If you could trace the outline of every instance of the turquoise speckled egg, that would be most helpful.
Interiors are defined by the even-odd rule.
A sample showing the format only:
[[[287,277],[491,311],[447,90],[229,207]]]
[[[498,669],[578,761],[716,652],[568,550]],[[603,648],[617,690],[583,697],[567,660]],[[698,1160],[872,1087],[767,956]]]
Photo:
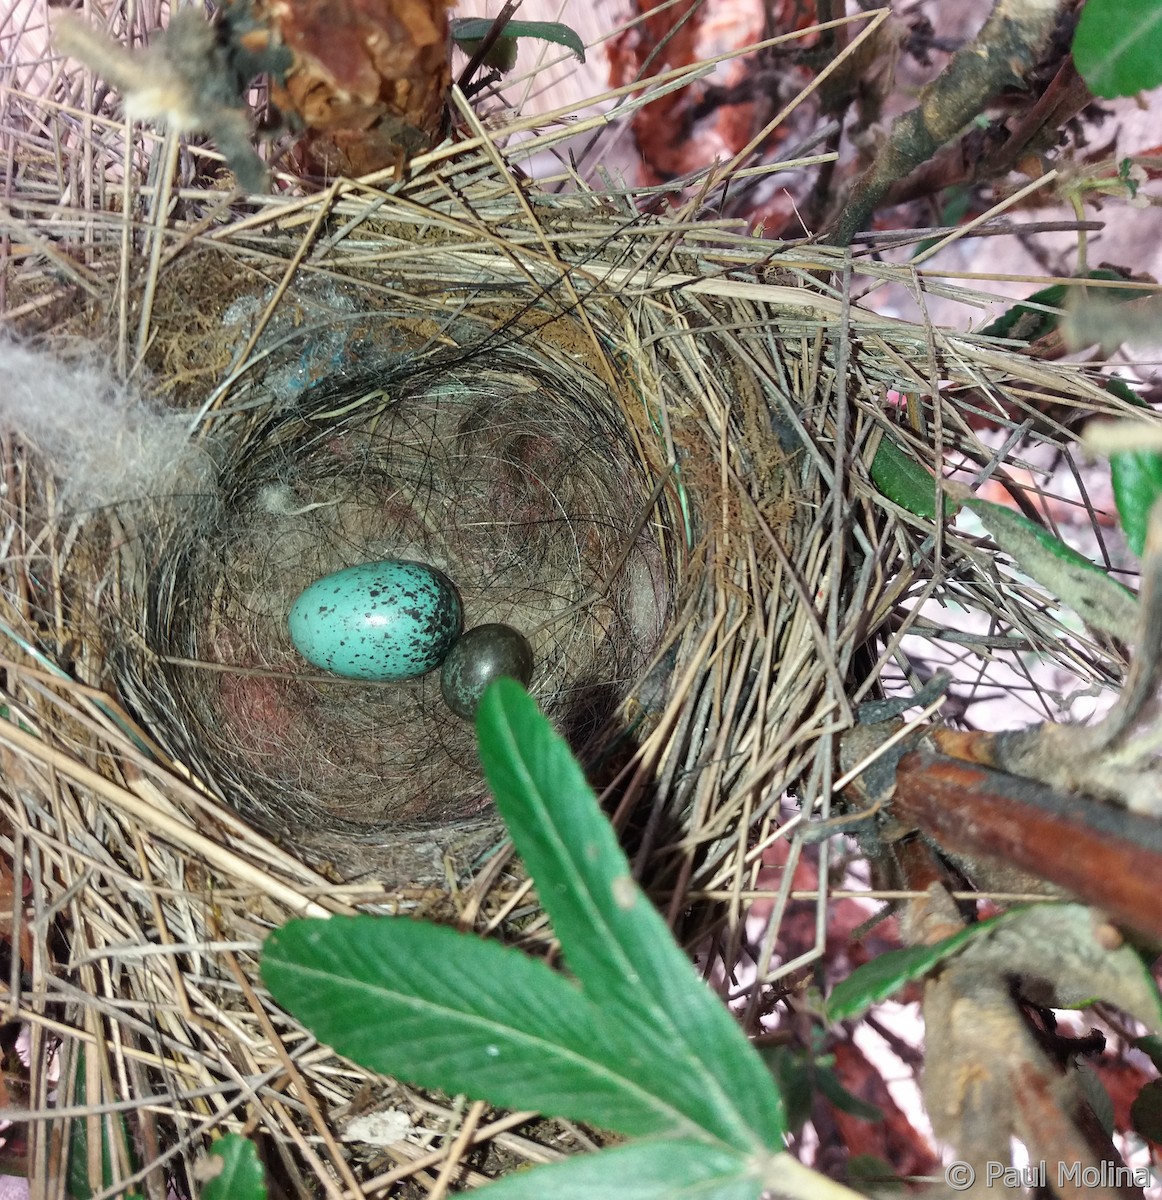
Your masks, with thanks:
[[[390,560],[353,566],[321,578],[305,589],[293,603],[288,619],[291,640],[303,657],[318,667],[348,678],[387,682],[415,678],[439,666],[462,629],[462,608],[454,584],[439,570],[419,562]]]
[[[526,687],[531,679],[534,664],[532,649],[525,637],[515,629],[503,624],[491,623],[477,626],[467,631],[452,647],[444,661],[441,673],[441,689],[443,697],[450,709],[460,717],[471,720],[486,688],[495,679],[502,676],[512,677]]]

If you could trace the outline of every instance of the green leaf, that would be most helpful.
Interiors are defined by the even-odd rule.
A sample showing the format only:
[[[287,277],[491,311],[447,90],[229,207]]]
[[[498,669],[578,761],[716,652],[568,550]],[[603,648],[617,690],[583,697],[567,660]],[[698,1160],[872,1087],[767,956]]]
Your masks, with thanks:
[[[648,1049],[630,1044],[614,1021],[547,965],[507,946],[433,924],[392,917],[356,916],[292,921],[267,937],[261,964],[262,976],[276,1000],[334,1049],[362,1065],[421,1086],[480,1097],[500,1107],[529,1108],[631,1134],[677,1133],[696,1136],[699,1131],[664,1095],[668,1064],[654,1061]]]
[[[125,1119],[120,1113],[106,1113],[99,1117],[101,1140],[100,1150],[102,1178],[100,1189],[95,1189],[90,1180],[88,1169],[88,1141],[89,1121],[85,1118],[72,1118],[69,1127],[69,1147],[66,1186],[66,1193],[70,1200],[89,1200],[99,1190],[108,1190],[115,1183],[110,1142],[110,1132],[117,1140],[130,1170],[136,1170],[138,1165]],[[76,1062],[74,1077],[73,1099],[77,1103],[84,1103],[86,1072],[83,1052]],[[126,1200],[139,1200],[139,1192],[126,1193]]]
[[[980,331],[981,335],[1009,339],[1030,343],[1054,331],[1060,325],[1064,308],[1070,295],[1077,288],[1066,284],[1056,284],[1037,291],[1026,300],[1013,306]],[[1078,278],[1107,281],[1124,280],[1126,276],[1107,268],[1100,268],[1083,274]],[[1102,295],[1112,291],[1114,297],[1126,300],[1140,299],[1141,291],[1126,289],[1102,289]],[[1044,311],[1052,308],[1059,311]]]
[[[910,982],[927,974],[942,960],[961,951],[969,942],[983,934],[1011,914],[1002,914],[968,927],[933,945],[909,947],[884,953],[859,967],[833,988],[825,1006],[828,1021],[837,1022],[857,1017]]]
[[[480,1194],[490,1200],[586,1200],[614,1196],[621,1200],[758,1200],[763,1191],[763,1182],[741,1153],[695,1140],[668,1139],[661,1141],[641,1141],[525,1171],[518,1171],[482,1189]]]
[[[1130,95],[1162,84],[1162,4],[1157,0],[1089,0],[1082,12],[1074,37],[1072,52],[1077,69],[1095,95],[1107,98]]]
[[[788,1132],[796,1136],[810,1117],[814,1096],[815,1065],[805,1050],[780,1045],[762,1049],[760,1054],[775,1080],[783,1100]]]
[[[1110,377],[1104,381],[1104,390],[1127,403],[1134,406],[1142,408],[1148,407],[1148,403],[1123,380],[1117,377]]]
[[[505,26],[500,41],[514,41],[520,38],[530,38],[565,46],[583,63],[586,59],[584,43],[576,32],[567,25],[556,22],[510,20]],[[470,54],[487,35],[494,23],[491,18],[463,18],[451,20],[451,37]]]
[[[1135,1040],[1133,1045],[1147,1055],[1157,1070],[1162,1071],[1162,1038],[1152,1035],[1146,1035]]]
[[[1162,1142],[1162,1080],[1156,1079],[1145,1084],[1132,1103],[1130,1109],[1130,1118],[1133,1128],[1144,1138],[1156,1143]]]
[[[775,1046],[764,1049],[760,1053],[779,1086],[787,1112],[788,1132],[797,1135],[810,1116],[817,1092],[825,1096],[835,1108],[864,1120],[878,1122],[883,1120],[883,1114],[877,1107],[862,1100],[843,1087],[831,1065],[832,1055],[817,1059],[804,1049],[790,1046]]]
[[[779,1091],[726,1009],[699,977],[632,878],[628,863],[576,761],[522,688],[511,680],[500,680],[488,690],[477,714],[482,756],[501,811],[535,881],[580,988],[545,965],[509,948],[443,927],[381,916],[292,922],[266,939],[262,975],[275,998],[336,1050],[370,1067],[425,1086],[478,1096],[502,1107],[529,1107],[633,1134],[668,1134],[697,1139],[707,1133],[750,1153],[779,1144],[784,1126]]]
[[[852,1155],[847,1162],[847,1171],[849,1179],[855,1183],[861,1184],[878,1194],[886,1190],[908,1193],[908,1185],[897,1174],[887,1161],[875,1155],[868,1154]]]
[[[781,1098],[768,1071],[720,1000],[698,976],[664,922],[633,880],[628,863],[577,761],[518,683],[501,677],[487,689],[476,715],[482,763],[497,805],[521,857],[538,886],[541,902],[561,943],[566,962],[595,1006],[620,1024],[650,1067],[652,1085],[687,1117],[728,1144],[743,1149],[779,1145],[786,1126]]]
[[[1148,451],[1128,451],[1110,455],[1111,479],[1117,508],[1129,547],[1139,557],[1143,555],[1150,510],[1162,494],[1162,454]]]
[[[934,520],[937,512],[936,501],[936,478],[888,435],[884,435],[878,446],[870,468],[871,479],[881,493],[894,503],[917,516]],[[955,510],[955,504],[947,495],[944,499],[944,511],[946,515]]]
[[[502,73],[507,73],[515,68],[519,51],[517,39],[508,37],[498,36],[483,56],[482,63]],[[475,55],[481,43],[477,40],[465,40],[461,44],[464,51],[470,56]]]
[[[1124,638],[1137,624],[1138,611],[1136,597],[1098,566],[1037,524],[1005,507],[971,497],[964,502],[978,517],[1003,551],[1011,556],[1022,570],[1092,626],[1116,637]]]
[[[248,1139],[237,1134],[228,1134],[217,1140],[210,1149],[209,1155],[220,1160],[221,1167],[202,1189],[201,1200],[267,1200],[267,1190],[264,1173],[255,1145]]]
[[[1057,328],[1063,314],[1059,312],[1046,312],[1044,308],[1062,309],[1067,296],[1067,286],[1058,284],[1042,289],[1030,296],[1027,300],[1008,309],[980,331],[980,335],[1016,340],[1029,343]]]
[[[817,1084],[819,1092],[826,1097],[836,1109],[863,1120],[871,1122],[882,1122],[884,1118],[882,1111],[876,1106],[861,1099],[843,1087],[834,1071],[828,1068],[819,1068],[817,1075]]]

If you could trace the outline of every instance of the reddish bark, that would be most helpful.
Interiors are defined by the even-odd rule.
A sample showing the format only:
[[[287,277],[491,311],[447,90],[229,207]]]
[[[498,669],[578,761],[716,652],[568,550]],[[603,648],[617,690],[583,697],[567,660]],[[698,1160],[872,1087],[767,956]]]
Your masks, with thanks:
[[[430,146],[438,138],[450,83],[449,0],[259,0],[256,9],[278,32],[295,57],[282,85],[274,87],[273,100],[285,111],[295,114],[308,129],[302,145],[306,169],[333,175],[360,175],[389,167]]]
[[[1155,819],[1055,791],[1039,783],[925,751],[913,751],[902,758],[897,769],[893,813],[899,819],[923,830],[945,848],[969,855],[989,855],[1057,884],[1124,923],[1151,936],[1162,937],[1162,912],[1158,910],[1156,881],[1162,868],[1162,840]],[[965,750],[978,754],[999,743],[963,735],[958,740]]]
[[[705,168],[707,164],[740,150],[755,131],[758,95],[744,103],[720,104],[700,119],[695,115],[707,92],[707,83],[703,81],[667,94],[640,109],[631,123],[641,155],[643,182],[653,184],[675,179]],[[609,42],[610,85],[619,86],[694,63],[762,37],[762,14],[758,6],[740,21],[736,12],[730,12],[730,25],[714,25],[718,8],[691,0],[680,6],[662,7],[662,0],[638,0],[644,20]],[[749,69],[742,58],[729,64],[714,81],[727,88],[744,80]],[[803,6],[795,0],[786,0],[781,6],[797,11]],[[798,27],[793,20],[786,29]]]
[[[926,1138],[916,1130],[893,1098],[881,1074],[854,1043],[846,1041],[829,1048],[835,1059],[835,1072],[844,1088],[860,1099],[877,1107],[883,1115],[883,1121],[871,1122],[844,1112],[832,1105],[832,1115],[850,1155],[870,1155],[888,1161],[899,1174],[906,1176],[925,1176],[937,1174],[940,1164]]]

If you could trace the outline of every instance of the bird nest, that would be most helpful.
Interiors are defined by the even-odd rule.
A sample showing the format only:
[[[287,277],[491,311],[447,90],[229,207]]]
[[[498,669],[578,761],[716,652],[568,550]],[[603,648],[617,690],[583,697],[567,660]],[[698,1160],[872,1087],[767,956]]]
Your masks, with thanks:
[[[103,1143],[111,1152],[109,1185],[192,1190],[197,1148],[223,1128],[249,1132],[295,1195],[336,1187],[426,1195],[455,1106],[353,1068],[313,1041],[254,982],[262,937],[289,916],[367,910],[415,913],[532,943],[547,936],[517,864],[508,858],[476,766],[471,729],[446,709],[431,678],[379,685],[327,679],[295,657],[284,626],[289,603],[314,578],[358,561],[414,557],[441,567],[459,587],[470,624],[501,620],[526,632],[537,656],[531,689],[601,787],[642,879],[688,940],[733,965],[766,848],[785,833],[783,797],[826,809],[835,776],[834,740],[862,701],[916,688],[949,641],[981,663],[1036,652],[1103,683],[1123,669],[1113,649],[1089,641],[978,533],[904,511],[876,488],[869,467],[887,431],[938,473],[984,478],[1033,441],[1070,451],[1067,430],[1040,420],[1040,402],[1117,409],[1077,366],[1040,364],[983,338],[888,319],[851,305],[851,257],[807,245],[773,246],[719,224],[643,215],[631,196],[525,190],[485,139],[421,159],[405,182],[341,183],[323,194],[231,208],[204,192],[139,236],[111,208],[86,211],[63,253],[32,190],[23,219],[40,240],[9,276],[8,303],[30,365],[98,393],[116,373],[93,361],[137,363],[138,395],[112,394],[99,488],[69,475],[79,434],[16,421],[3,441],[5,549],[0,597],[4,657],[2,821],[11,900],[8,1011],[31,1035],[30,1152],[47,1174]],[[458,1167],[461,1184],[590,1144],[585,1130],[497,1114],[482,1122]],[[752,990],[758,1005],[777,991],[777,904]],[[933,602],[978,613],[989,635],[949,634]],[[1022,433],[996,450],[969,414]],[[67,1082],[65,1108],[50,1104],[53,1077]],[[911,278],[883,264],[862,264],[881,278]],[[910,415],[887,398],[917,396]]]
[[[216,781],[220,796],[297,846],[343,855],[342,872],[365,868],[399,883],[444,876],[440,850],[448,833],[480,828],[495,841],[478,767],[472,727],[443,704],[437,674],[385,685],[313,674],[289,642],[286,612],[311,581],[357,562],[404,559],[435,565],[457,584],[468,627],[501,621],[526,633],[539,666],[532,687],[558,726],[587,757],[603,755],[610,724],[656,651],[687,552],[661,446],[628,379],[617,380],[565,306],[517,287],[499,303],[471,303],[449,315],[456,291],[452,248],[419,250],[420,230],[381,228],[370,236],[404,255],[396,283],[357,270],[321,295],[283,293],[254,349],[225,400],[197,418],[220,458],[216,487],[164,535],[149,527],[124,543],[134,561],[113,618],[110,641],[122,647],[118,687],[170,751]],[[251,295],[229,306],[223,328],[241,344],[259,315]],[[439,260],[451,264],[447,283],[423,278]]]

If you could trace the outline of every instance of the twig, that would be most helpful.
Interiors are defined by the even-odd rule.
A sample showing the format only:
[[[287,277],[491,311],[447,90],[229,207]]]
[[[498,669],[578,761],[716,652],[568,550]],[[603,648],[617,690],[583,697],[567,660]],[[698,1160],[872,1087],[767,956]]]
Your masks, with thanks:
[[[1155,820],[1094,801],[1065,794],[1043,785],[921,749],[903,756],[897,769],[892,815],[923,830],[945,848],[969,855],[992,855],[1060,885],[1119,920],[1152,936],[1162,936],[1162,912],[1157,903],[1157,879],[1162,876],[1162,826]]]
[[[447,1151],[447,1156],[429,1194],[429,1200],[443,1200],[452,1177],[460,1167],[463,1154],[471,1143],[487,1107],[483,1101],[476,1101],[472,1105],[464,1120],[460,1129]]]
[[[1020,83],[1053,30],[1060,5],[1058,0],[998,0],[976,39],[954,56],[944,71],[922,91],[918,105],[895,119],[886,144],[854,189],[829,240],[835,245],[849,245],[892,185],[929,158],[979,113],[988,99],[1004,87]]]
[[[485,36],[481,39],[457,80],[457,87],[466,94],[472,79],[496,43],[504,34],[505,28],[519,7],[521,0],[506,0],[505,4],[492,23]]]

